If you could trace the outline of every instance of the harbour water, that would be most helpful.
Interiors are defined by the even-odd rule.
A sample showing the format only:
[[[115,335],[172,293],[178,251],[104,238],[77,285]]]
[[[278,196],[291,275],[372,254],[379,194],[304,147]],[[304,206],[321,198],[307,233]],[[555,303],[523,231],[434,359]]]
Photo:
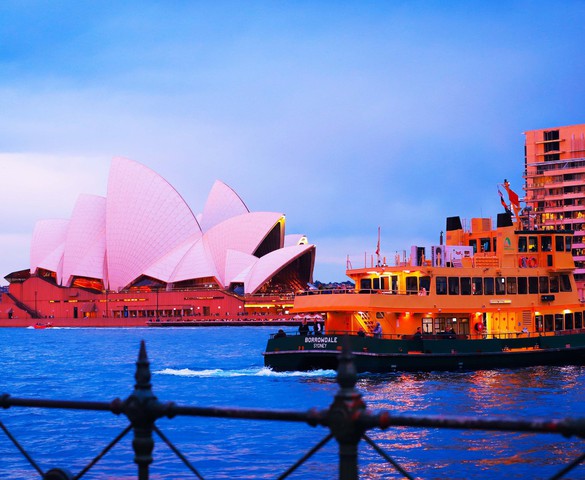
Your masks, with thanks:
[[[312,407],[327,408],[337,390],[334,371],[275,373],[263,367],[262,351],[271,327],[214,327],[206,328],[60,329],[0,329],[0,392],[16,397],[106,401],[129,396],[134,386],[134,371],[140,340],[145,339],[151,365],[153,390],[161,401],[173,401],[180,405],[261,408],[305,411]],[[560,418],[585,416],[583,401],[585,397],[585,367],[536,367],[518,370],[447,373],[360,375],[357,387],[371,410],[387,410],[396,414],[494,416]],[[395,428],[384,431],[371,430],[369,436],[416,478],[549,478],[585,450],[585,440],[552,435],[406,428]],[[180,417],[160,420],[157,425],[207,479],[276,478],[329,433],[325,429],[296,423]],[[129,422],[108,412],[85,412],[14,407],[0,412],[0,419],[44,470],[57,466],[77,473],[94,458]],[[90,479],[136,479],[130,433],[83,478]],[[296,479],[328,479],[337,477],[337,445],[334,440],[290,477]],[[0,432],[0,479],[31,479],[37,474],[2,432]],[[157,437],[150,477],[154,479],[195,478]],[[366,479],[401,477],[363,441],[360,447],[360,476]],[[581,466],[564,478],[585,478],[585,466]]]

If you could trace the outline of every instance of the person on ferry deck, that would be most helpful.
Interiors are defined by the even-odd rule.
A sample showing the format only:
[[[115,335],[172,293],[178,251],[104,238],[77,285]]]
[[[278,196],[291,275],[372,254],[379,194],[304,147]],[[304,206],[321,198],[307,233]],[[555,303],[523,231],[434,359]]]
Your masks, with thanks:
[[[422,336],[422,334],[421,327],[417,327],[416,331],[414,335],[415,338],[421,338]]]
[[[374,338],[382,338],[382,332],[383,334],[382,328],[380,323],[379,321],[373,331]]]
[[[320,335],[321,333],[321,327],[320,323],[316,320],[315,319],[313,326],[313,331],[314,335]]]
[[[279,329],[277,333],[275,334],[274,338],[282,338],[286,337],[286,334],[283,329]]]
[[[309,326],[306,321],[306,319],[303,319],[302,323],[298,328],[298,330],[299,334],[304,336],[308,335],[309,331]]]
[[[357,333],[357,335],[361,337],[365,337],[366,335],[364,329],[360,327]]]

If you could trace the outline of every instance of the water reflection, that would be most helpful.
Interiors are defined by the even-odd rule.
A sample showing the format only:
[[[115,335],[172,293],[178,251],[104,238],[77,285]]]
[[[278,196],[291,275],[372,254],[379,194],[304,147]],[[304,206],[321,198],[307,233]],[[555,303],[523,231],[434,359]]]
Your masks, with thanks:
[[[585,393],[585,368],[572,367],[536,367],[517,370],[503,370],[451,373],[405,374],[380,375],[361,377],[357,385],[371,411],[387,410],[394,414],[428,415],[497,416],[552,419],[582,416],[581,400]],[[518,477],[544,478],[554,475],[562,466],[580,455],[583,450],[583,441],[555,435],[467,430],[448,430],[396,427],[383,431],[371,431],[369,435],[415,477],[436,478],[452,478],[455,464],[458,478],[491,478],[499,474],[509,478]],[[362,449],[364,463],[370,462],[363,473],[362,478],[398,478],[397,474],[373,452]],[[577,475],[568,478],[585,478],[585,467],[580,466]]]

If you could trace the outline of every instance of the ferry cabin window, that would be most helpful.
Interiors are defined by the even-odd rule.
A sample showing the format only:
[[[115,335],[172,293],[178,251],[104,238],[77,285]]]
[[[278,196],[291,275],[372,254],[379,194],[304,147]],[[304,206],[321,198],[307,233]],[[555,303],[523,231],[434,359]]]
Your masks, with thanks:
[[[556,252],[560,252],[564,251],[564,237],[559,235],[555,236],[555,250]]]
[[[494,293],[494,281],[493,277],[486,277],[484,280],[484,294],[487,295],[493,295]]]
[[[506,292],[506,279],[503,277],[496,277],[495,285],[496,287],[496,294],[499,295],[504,295]]]
[[[393,294],[397,294],[398,292],[398,276],[391,276],[391,290]]]
[[[528,239],[528,248],[529,252],[536,252],[537,250],[537,238],[539,237],[534,236],[530,236]]]
[[[583,314],[581,311],[577,311],[576,313],[575,311],[574,322],[574,327],[575,329],[579,329],[583,328]]]
[[[446,319],[443,317],[436,317],[434,323],[434,333],[436,334],[440,332],[444,332],[445,331]]]
[[[406,288],[407,294],[418,294],[419,289],[418,288],[418,277],[414,276],[407,276],[406,279]]]
[[[570,330],[574,329],[574,318],[573,313],[566,313],[565,316],[565,324],[564,326],[566,330]]]
[[[510,294],[516,294],[517,292],[517,281],[516,277],[507,277],[507,293]]]
[[[566,236],[565,239],[565,252],[571,252],[572,248],[572,237],[570,236]]]
[[[473,248],[473,252],[474,254],[477,253],[477,240],[475,239],[473,239],[469,241],[469,246]]]
[[[521,252],[527,252],[527,237],[523,236],[520,236],[518,239],[518,251]]]
[[[436,289],[436,294],[439,295],[446,295],[447,293],[447,279],[448,278],[440,276],[442,277],[436,277],[436,283],[435,281]]]
[[[472,280],[472,291],[474,295],[479,295],[483,294],[483,279],[480,277],[473,277]]]
[[[448,277],[448,283],[449,295],[459,295],[459,277]]]
[[[433,332],[433,320],[434,319],[426,317],[428,318],[423,318],[422,325],[422,329],[424,334],[432,334]]]
[[[559,280],[558,276],[553,276],[550,278],[550,282],[549,289],[550,293],[558,293],[559,291]]]
[[[538,287],[538,277],[528,277],[529,285],[529,293],[532,294],[537,294],[539,290]]]
[[[553,315],[549,314],[548,314],[544,316],[544,331],[552,331],[554,330],[553,325]]]
[[[421,276],[419,280],[420,293],[424,293],[425,292],[428,294],[430,291],[431,277],[429,276]]]
[[[360,290],[371,290],[372,286],[372,283],[370,278],[362,278],[360,281]]]
[[[380,290],[380,278],[378,277],[374,277],[372,280],[372,288],[375,290]]]
[[[490,240],[489,238],[482,238],[481,240],[480,238],[481,250],[483,252],[489,252],[491,251]]]
[[[527,277],[518,277],[517,281],[518,283],[518,293],[521,294],[527,294],[528,292],[527,281]]]
[[[560,314],[555,314],[555,320],[554,327],[555,331],[562,330],[563,330],[563,315],[562,313]]]
[[[546,235],[541,237],[541,251],[545,252],[549,252],[552,251],[552,237],[548,235]]]
[[[561,292],[571,292],[572,290],[569,275],[564,274],[560,276],[560,288]]]
[[[542,315],[535,315],[535,323],[536,331],[542,331],[543,327],[543,319]]]
[[[544,294],[550,293],[549,292],[549,278],[546,276],[543,276],[539,277],[539,293]]]
[[[472,291],[471,284],[471,278],[469,277],[461,277],[460,281],[461,291],[461,295],[471,295],[471,289]]]
[[[463,335],[469,335],[470,331],[470,325],[469,318],[465,317],[461,317],[463,318],[458,318],[458,331],[457,329],[458,334]]]

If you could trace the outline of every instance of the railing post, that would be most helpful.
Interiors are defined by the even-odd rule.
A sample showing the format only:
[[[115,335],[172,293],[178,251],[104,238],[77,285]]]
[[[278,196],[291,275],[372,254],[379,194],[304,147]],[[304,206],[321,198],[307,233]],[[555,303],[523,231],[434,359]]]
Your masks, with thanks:
[[[138,466],[138,480],[148,480],[149,476],[149,466],[153,460],[152,453],[154,446],[154,442],[152,434],[156,415],[154,414],[155,408],[158,402],[156,397],[152,391],[150,365],[148,360],[144,341],[142,340],[138,359],[136,363],[136,371],[135,376],[136,382],[134,391],[126,400],[124,404],[124,411],[131,422],[134,433],[134,438],[132,443],[135,454],[134,461]]]
[[[359,421],[361,415],[365,410],[365,405],[362,400],[361,394],[354,388],[357,381],[357,375],[347,336],[343,340],[343,350],[339,357],[339,363],[337,377],[337,382],[340,387],[329,410],[329,428],[339,444],[339,480],[356,480],[358,476],[358,445],[363,433],[363,428]]]

